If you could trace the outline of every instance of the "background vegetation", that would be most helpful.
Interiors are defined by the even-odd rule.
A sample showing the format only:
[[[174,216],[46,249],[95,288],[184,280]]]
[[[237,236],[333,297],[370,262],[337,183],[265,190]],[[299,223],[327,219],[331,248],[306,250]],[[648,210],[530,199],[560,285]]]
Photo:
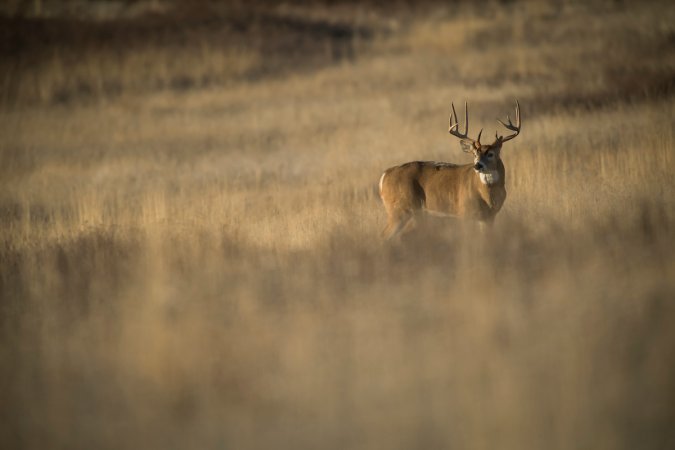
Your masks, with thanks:
[[[675,361],[674,153],[675,9],[670,2],[459,2],[443,3],[271,2],[197,3],[188,8],[172,2],[39,2],[9,2],[2,9],[0,74],[0,442],[3,448],[255,448],[662,449],[674,447]],[[470,101],[473,129],[497,130],[496,118],[512,112],[514,97],[523,107],[523,133],[504,148],[508,197],[492,233],[480,235],[472,224],[431,221],[399,244],[383,243],[379,235],[386,219],[375,188],[383,168],[413,159],[468,161],[446,130],[449,102]]]

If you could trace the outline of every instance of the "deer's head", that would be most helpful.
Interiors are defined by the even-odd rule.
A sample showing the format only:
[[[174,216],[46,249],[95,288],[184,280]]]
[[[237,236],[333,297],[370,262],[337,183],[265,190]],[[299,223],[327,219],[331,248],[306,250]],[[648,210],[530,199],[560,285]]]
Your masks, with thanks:
[[[463,151],[473,154],[474,160],[474,170],[480,174],[488,174],[495,173],[499,166],[500,160],[500,154],[503,143],[514,138],[519,134],[521,127],[520,110],[518,101],[516,101],[515,124],[511,122],[510,116],[507,116],[508,124],[498,119],[499,123],[509,130],[515,132],[507,136],[500,136],[495,133],[495,140],[490,144],[482,144],[480,141],[482,129],[475,140],[468,137],[468,106],[465,102],[465,129],[463,133],[459,133],[459,124],[456,112],[453,103],[450,119],[449,133],[459,138]]]

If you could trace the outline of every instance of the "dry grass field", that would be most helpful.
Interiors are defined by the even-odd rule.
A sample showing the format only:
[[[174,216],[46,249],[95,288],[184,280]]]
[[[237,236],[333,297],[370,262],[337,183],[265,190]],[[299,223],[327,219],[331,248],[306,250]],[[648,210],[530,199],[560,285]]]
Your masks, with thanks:
[[[332,2],[202,4],[185,10],[166,2],[101,2],[62,11],[48,0],[4,7],[0,98],[0,447],[11,449],[274,449],[675,449],[675,8],[671,2],[508,2],[396,4]],[[474,224],[447,220],[429,221],[398,243],[380,239],[386,217],[375,188],[384,168],[415,159],[470,162],[447,130],[450,101],[471,103],[473,132],[482,126],[490,137],[518,98],[523,109],[523,132],[504,148],[508,197],[493,229],[481,235]]]

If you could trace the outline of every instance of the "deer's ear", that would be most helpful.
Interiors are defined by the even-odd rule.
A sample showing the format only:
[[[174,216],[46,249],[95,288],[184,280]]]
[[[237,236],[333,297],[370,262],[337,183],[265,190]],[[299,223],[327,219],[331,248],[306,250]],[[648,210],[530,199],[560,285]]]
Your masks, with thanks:
[[[473,141],[468,139],[461,139],[460,142],[461,147],[464,152],[471,153],[475,149]]]

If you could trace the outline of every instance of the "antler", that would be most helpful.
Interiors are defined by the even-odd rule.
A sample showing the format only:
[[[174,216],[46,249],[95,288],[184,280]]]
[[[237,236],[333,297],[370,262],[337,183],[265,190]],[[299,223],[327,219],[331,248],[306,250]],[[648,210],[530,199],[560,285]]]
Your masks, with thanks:
[[[482,128],[476,140],[474,140],[468,137],[468,105],[465,101],[465,129],[463,134],[458,131],[459,125],[457,115],[455,110],[454,103],[452,103],[452,112],[450,116],[449,127],[449,133],[463,140],[469,141],[472,144],[477,147],[480,147],[480,137],[482,133]],[[463,148],[465,152],[468,152],[467,148]]]
[[[520,132],[521,128],[521,124],[520,109],[518,101],[516,99],[516,107],[515,116],[516,124],[514,125],[511,121],[510,116],[507,115],[508,124],[505,123],[498,119],[497,119],[499,123],[509,130],[516,132],[511,135],[504,137],[502,136],[498,138],[503,142],[510,140],[516,137]]]

